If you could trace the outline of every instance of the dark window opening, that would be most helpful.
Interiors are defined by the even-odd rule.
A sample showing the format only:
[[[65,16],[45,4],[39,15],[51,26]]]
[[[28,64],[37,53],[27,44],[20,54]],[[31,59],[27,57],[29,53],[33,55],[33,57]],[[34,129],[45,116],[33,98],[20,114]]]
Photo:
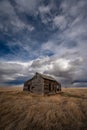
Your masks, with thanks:
[[[28,85],[28,91],[30,91],[30,85]]]
[[[51,83],[49,83],[49,91],[51,91]]]

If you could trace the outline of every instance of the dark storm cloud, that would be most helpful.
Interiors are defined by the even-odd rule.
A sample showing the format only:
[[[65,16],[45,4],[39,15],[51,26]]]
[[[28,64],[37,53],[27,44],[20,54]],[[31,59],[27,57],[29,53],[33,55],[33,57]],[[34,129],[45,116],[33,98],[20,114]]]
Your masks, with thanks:
[[[87,73],[87,68],[86,70],[87,62],[86,58],[87,56],[87,15],[87,2],[84,0],[48,0],[1,0],[0,3],[0,49],[1,47],[0,54],[0,79],[3,85],[3,83],[5,83],[12,84],[17,82],[20,83],[29,77],[30,78],[36,71],[52,75],[53,76],[59,80],[66,86],[70,85],[75,86],[84,86],[87,84],[82,82],[85,80],[86,81]]]

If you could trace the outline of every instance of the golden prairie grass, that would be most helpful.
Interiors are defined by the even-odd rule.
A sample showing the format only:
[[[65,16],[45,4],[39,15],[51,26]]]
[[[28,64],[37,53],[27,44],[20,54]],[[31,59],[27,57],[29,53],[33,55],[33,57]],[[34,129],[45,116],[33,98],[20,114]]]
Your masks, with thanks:
[[[12,88],[0,88],[0,130],[75,130],[87,130],[87,89],[76,89],[78,88],[72,89],[73,88],[69,89],[67,88],[62,90],[62,92],[58,94],[49,96],[41,96],[33,94],[29,94],[28,92],[23,92],[21,86],[20,88],[14,87]]]

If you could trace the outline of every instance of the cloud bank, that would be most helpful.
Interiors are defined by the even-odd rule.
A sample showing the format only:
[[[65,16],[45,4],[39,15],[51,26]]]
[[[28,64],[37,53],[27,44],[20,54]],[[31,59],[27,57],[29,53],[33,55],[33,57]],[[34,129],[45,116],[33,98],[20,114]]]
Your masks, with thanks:
[[[87,2],[84,0],[57,0],[5,0],[1,0],[0,3],[0,59],[0,85],[9,85],[22,84],[26,80],[32,77],[35,72],[40,72],[46,74],[51,75],[61,82],[63,86],[87,86],[87,49]]]

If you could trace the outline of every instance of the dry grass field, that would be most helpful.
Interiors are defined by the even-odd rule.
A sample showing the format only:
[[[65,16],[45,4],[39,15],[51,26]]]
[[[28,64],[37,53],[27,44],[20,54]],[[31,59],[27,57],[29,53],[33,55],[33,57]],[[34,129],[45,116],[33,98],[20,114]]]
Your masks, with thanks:
[[[0,130],[87,130],[87,89],[85,88],[81,89],[75,88],[77,89],[73,88],[68,89],[68,88],[62,90],[62,92],[56,95],[46,96],[42,96],[31,94],[22,91],[22,88],[2,88],[1,86],[0,91]]]

